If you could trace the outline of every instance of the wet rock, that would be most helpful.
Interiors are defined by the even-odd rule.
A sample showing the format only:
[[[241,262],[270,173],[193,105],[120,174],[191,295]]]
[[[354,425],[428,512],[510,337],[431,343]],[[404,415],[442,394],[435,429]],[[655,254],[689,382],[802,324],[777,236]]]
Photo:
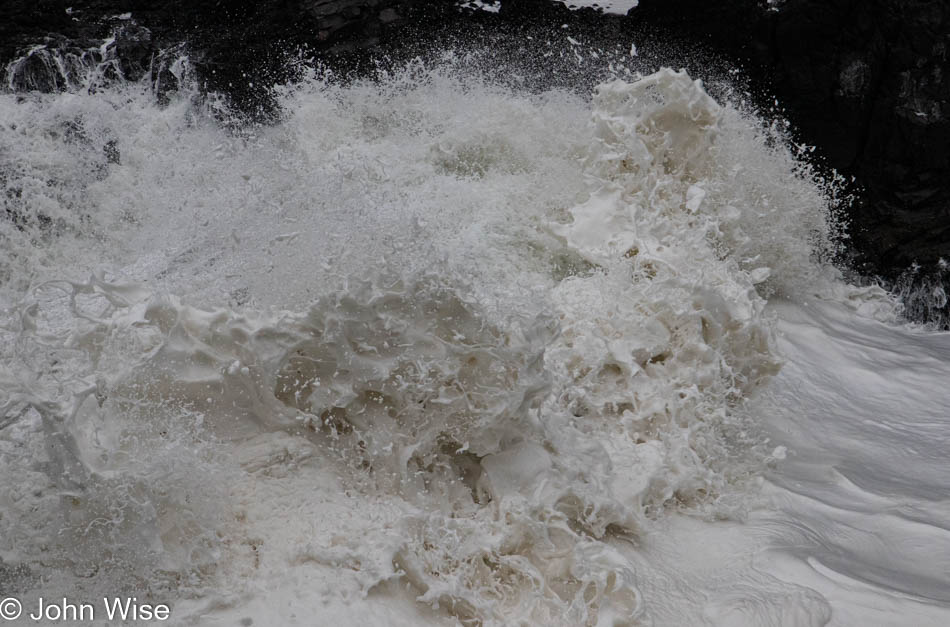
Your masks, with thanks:
[[[150,71],[152,58],[156,55],[156,51],[151,30],[134,22],[130,21],[116,29],[114,33],[114,55],[118,62],[122,77],[131,81],[138,81],[146,72]]]
[[[56,39],[47,37],[43,43],[31,47],[19,58],[7,65],[5,78],[8,87],[16,91],[36,91],[48,93],[78,88],[84,80],[89,69],[96,66],[103,57],[96,48],[83,48],[66,39]]]
[[[848,0],[788,0],[779,11],[768,14],[751,52],[790,113],[806,141],[818,145],[835,169],[855,176],[864,193],[852,210],[852,234],[860,262],[865,268],[893,277],[914,263],[933,266],[942,257],[950,259],[950,85],[946,52],[950,43],[950,4],[943,1],[913,0],[876,0],[859,2]]]

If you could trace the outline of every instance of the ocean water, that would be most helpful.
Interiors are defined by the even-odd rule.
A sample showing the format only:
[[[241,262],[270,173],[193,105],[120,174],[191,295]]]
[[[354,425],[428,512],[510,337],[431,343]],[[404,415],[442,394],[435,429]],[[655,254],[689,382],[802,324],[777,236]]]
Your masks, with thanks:
[[[947,530],[950,336],[900,323],[898,303],[880,289],[850,286],[830,263],[840,232],[831,205],[837,189],[800,160],[776,126],[709,94],[701,82],[672,69],[605,80],[591,95],[499,85],[448,53],[440,63],[414,62],[370,80],[342,80],[318,71],[278,94],[284,117],[270,127],[236,124],[222,101],[186,89],[160,107],[147,84],[100,84],[56,95],[0,93],[0,311],[0,596],[88,599],[125,594],[173,605],[172,623],[186,625],[453,625],[946,625],[950,619],[950,534]],[[186,58],[174,67],[186,79]]]

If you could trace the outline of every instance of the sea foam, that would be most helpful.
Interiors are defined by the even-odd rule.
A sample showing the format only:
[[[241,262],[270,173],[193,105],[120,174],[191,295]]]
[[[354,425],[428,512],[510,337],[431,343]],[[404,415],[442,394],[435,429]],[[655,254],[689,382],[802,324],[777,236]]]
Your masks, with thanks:
[[[126,581],[178,600],[179,617],[251,612],[261,591],[311,580],[324,603],[391,594],[404,587],[434,622],[450,617],[475,624],[639,624],[652,616],[641,580],[649,575],[617,550],[618,541],[634,547],[671,510],[711,518],[739,517],[769,452],[746,403],[779,369],[766,298],[842,290],[836,273],[819,260],[833,248],[834,227],[825,190],[758,121],[708,96],[701,83],[668,68],[637,80],[604,82],[589,101],[567,92],[523,93],[457,72],[417,63],[374,81],[343,81],[316,75],[280,95],[285,118],[273,127],[222,128],[215,105],[187,93],[159,108],[142,86],[122,85],[96,92],[0,99],[8,220],[2,222],[5,313],[0,468],[17,481],[0,489],[0,554],[26,592],[43,576],[67,592],[104,590]],[[820,625],[824,610],[804,610]]]

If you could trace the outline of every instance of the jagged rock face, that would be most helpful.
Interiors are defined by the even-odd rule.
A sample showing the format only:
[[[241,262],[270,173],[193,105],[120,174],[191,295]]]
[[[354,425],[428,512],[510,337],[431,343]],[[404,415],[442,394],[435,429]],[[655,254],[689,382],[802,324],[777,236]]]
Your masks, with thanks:
[[[941,256],[950,261],[950,66],[947,61],[950,44],[950,4],[942,0],[788,0],[779,12],[770,14],[755,43],[754,56],[772,72],[774,88],[809,142],[818,144],[833,167],[856,176],[868,193],[853,211],[852,235],[864,261],[874,269],[888,274],[916,262],[925,265],[936,264]]]
[[[119,62],[118,69],[123,77],[136,80],[152,68],[152,59],[179,43],[187,42],[194,67],[206,89],[229,93],[237,106],[255,116],[268,107],[261,87],[293,79],[293,71],[286,59],[302,47],[319,54],[335,54],[371,48],[402,24],[409,7],[420,0],[224,0],[220,2],[198,2],[183,0],[77,0],[67,3],[57,0],[11,0],[0,23],[0,62],[3,66],[41,43],[60,56],[70,55],[89,63],[97,63],[95,48],[107,35],[116,34],[114,54]],[[14,89],[52,91],[74,87],[67,76],[58,76],[41,51],[25,62],[13,84]],[[133,22],[122,21],[130,13]]]
[[[118,29],[114,52],[119,76],[135,79],[149,71],[167,86],[175,82],[154,62],[173,45],[186,40],[195,70],[205,88],[229,93],[237,106],[258,117],[267,115],[266,85],[294,79],[287,55],[302,47],[318,54],[349,54],[380,45],[397,48],[411,38],[426,38],[431,30],[464,32],[475,25],[517,35],[519,28],[559,28],[565,21],[608,44],[647,37],[712,49],[742,66],[759,94],[775,93],[804,143],[815,145],[829,166],[854,177],[862,192],[850,211],[855,261],[861,269],[894,279],[914,263],[941,273],[939,259],[950,259],[950,1],[938,0],[644,0],[626,17],[601,15],[590,9],[572,12],[554,0],[502,0],[499,14],[459,12],[449,0],[224,0],[210,3],[187,0],[86,0],[8,0],[0,27],[0,62],[4,65],[38,43],[72,56],[79,63],[94,61],[96,41],[116,31],[116,15],[133,11],[135,23]],[[16,89],[49,91],[70,88],[70,73],[55,74],[41,49],[20,68],[11,85]]]
[[[319,41],[338,39],[342,31],[347,31],[352,35],[345,41],[339,41],[338,46],[346,48],[353,48],[360,46],[374,45],[379,42],[379,36],[383,27],[401,20],[406,7],[410,3],[390,0],[366,0],[362,2],[355,2],[351,0],[301,0],[301,9],[313,19],[316,30],[316,36]]]
[[[101,75],[96,77],[98,84],[118,79],[136,81],[152,69],[155,52],[151,31],[132,22],[124,23],[120,22],[112,29],[112,40],[104,43],[100,40],[71,39],[56,35],[43,37],[43,42],[32,46],[16,60],[6,65],[6,84],[15,91],[35,91],[48,93],[96,86],[88,84],[91,68],[102,67]]]

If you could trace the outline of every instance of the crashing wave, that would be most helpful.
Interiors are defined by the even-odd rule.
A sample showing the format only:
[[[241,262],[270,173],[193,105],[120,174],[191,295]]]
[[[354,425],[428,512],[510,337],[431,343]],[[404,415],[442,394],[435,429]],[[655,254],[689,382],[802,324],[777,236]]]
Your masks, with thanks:
[[[766,451],[744,404],[778,370],[765,298],[814,291],[827,276],[814,254],[833,245],[825,198],[780,149],[767,147],[758,129],[731,108],[719,105],[686,73],[664,70],[631,83],[612,81],[597,89],[584,145],[570,146],[583,164],[573,207],[509,206],[472,218],[486,265],[474,267],[452,238],[434,258],[412,240],[426,224],[396,209],[393,233],[410,224],[391,267],[344,265],[368,252],[354,245],[333,253],[342,278],[303,304],[272,308],[200,304],[144,283],[102,279],[44,282],[8,312],[3,332],[14,349],[3,355],[3,387],[12,391],[1,418],[3,471],[48,484],[50,498],[37,498],[31,514],[0,520],[0,537],[17,539],[18,547],[3,546],[4,560],[42,571],[30,558],[44,551],[73,573],[95,570],[96,560],[73,546],[107,547],[114,564],[140,580],[201,596],[201,589],[266,562],[250,527],[274,513],[241,497],[274,480],[331,472],[339,490],[398,512],[394,520],[287,549],[284,565],[315,562],[352,572],[354,591],[364,596],[392,581],[408,582],[419,600],[472,624],[636,624],[648,616],[635,569],[618,554],[614,541],[636,542],[657,517],[671,507],[709,516],[740,516],[742,485],[760,469]],[[426,147],[396,192],[399,205],[422,171],[446,187],[533,175],[531,160],[505,134],[459,124],[459,134],[430,142],[424,99],[438,78],[408,87],[400,78],[385,98],[367,99],[360,84],[345,88],[324,84],[288,95],[290,133],[277,132],[268,148],[308,163],[306,173],[342,171],[341,180],[384,186],[398,166],[369,163],[333,138],[354,128],[381,153],[412,140]],[[306,236],[274,221],[190,248],[168,265],[201,284],[232,264],[246,263],[258,241],[271,259],[274,247]],[[193,227],[156,196],[156,222]],[[263,291],[278,288],[269,270],[239,265]],[[26,497],[13,485],[0,494],[9,511]],[[256,156],[234,140],[215,157],[249,153],[248,169]],[[498,227],[512,222],[525,239],[497,238]],[[219,205],[212,204],[207,223],[235,219]],[[183,185],[208,186],[201,172],[183,172]],[[305,281],[301,267],[288,263],[284,281]],[[438,237],[459,223],[448,219],[430,228]],[[307,196],[292,221],[311,219]],[[92,194],[123,172],[106,170]],[[14,452],[51,444],[35,459]],[[41,549],[55,532],[72,541]],[[106,232],[102,215],[90,218],[99,238]],[[183,131],[214,136],[215,131],[188,124]],[[518,294],[522,282],[540,286],[534,295]],[[314,114],[327,135],[312,140]],[[29,527],[44,530],[35,536],[13,532]],[[336,149],[335,160],[311,164]]]

